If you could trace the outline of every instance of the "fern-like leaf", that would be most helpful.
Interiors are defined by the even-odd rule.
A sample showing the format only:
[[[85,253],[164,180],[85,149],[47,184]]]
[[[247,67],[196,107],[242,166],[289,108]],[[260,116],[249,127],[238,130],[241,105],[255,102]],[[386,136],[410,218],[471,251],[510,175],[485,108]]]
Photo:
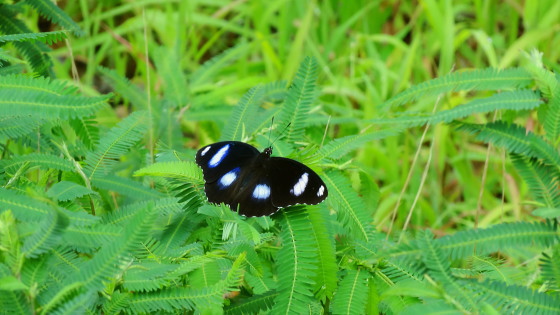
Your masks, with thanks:
[[[60,302],[60,306],[56,308],[51,311],[49,311],[44,314],[62,315],[83,314],[92,309],[96,301],[96,296],[91,293],[83,293],[79,294],[74,294]]]
[[[348,234],[363,240],[368,241],[370,230],[371,229],[370,225],[371,219],[368,213],[365,205],[363,201],[352,188],[349,180],[339,173],[335,172],[328,172],[322,176],[329,190],[329,202],[334,204],[333,208],[337,210],[337,216],[343,224],[346,229]]]
[[[111,299],[107,302],[103,304],[103,310],[104,314],[116,315],[121,313],[128,305],[132,294],[127,292],[114,291],[111,296]]]
[[[54,31],[50,32],[32,33],[14,34],[4,35],[0,35],[0,42],[11,42],[18,41],[18,42],[39,40],[48,44],[52,44],[67,38],[66,31]]]
[[[290,210],[281,212],[281,223],[282,229],[280,237],[282,241],[282,246],[277,255],[278,277],[278,295],[275,300],[274,312],[287,314],[296,313],[306,313],[309,306],[312,302],[312,285],[316,267],[316,250],[312,241],[308,238],[308,228],[310,223],[304,207],[291,207]]]
[[[28,134],[32,132],[38,130],[36,129],[46,121],[40,117],[20,116],[2,115],[0,118],[0,135],[11,139],[15,139]]]
[[[332,140],[320,149],[319,154],[322,158],[326,158],[339,159],[348,153],[358,148],[360,148],[365,144],[372,141],[381,139],[396,135],[401,131],[398,130],[384,130],[380,131],[372,132],[348,136]]]
[[[368,295],[367,280],[370,274],[365,270],[359,269],[357,270],[347,270],[346,274],[341,281],[340,285],[332,302],[331,308],[333,314],[364,314]]]
[[[122,263],[130,254],[141,246],[141,242],[145,240],[150,232],[154,222],[155,215],[153,203],[149,203],[144,209],[137,209],[136,214],[132,220],[130,220],[123,234],[116,240],[110,243],[106,243],[100,251],[96,253],[92,259],[86,263],[74,274],[69,275],[66,281],[66,285],[71,285],[76,282],[81,283],[82,287],[87,291],[95,292],[101,289],[105,286],[105,282],[109,281],[125,267]]]
[[[154,60],[157,71],[163,82],[162,86],[164,90],[164,101],[172,108],[182,107],[187,106],[189,93],[184,90],[189,87],[186,77],[183,72],[183,69],[179,66],[181,63],[181,59],[178,55],[178,51],[175,47],[159,46],[154,51]]]
[[[535,291],[526,287],[515,285],[509,285],[503,282],[489,280],[484,282],[472,281],[464,282],[476,292],[480,292],[483,294],[472,294],[481,302],[486,302],[496,307],[503,313],[528,314],[560,314],[560,299],[556,296],[552,296],[542,292]]]
[[[0,161],[0,169],[7,170],[14,172],[21,167],[26,164],[30,167],[38,166],[40,169],[46,170],[53,169],[63,171],[73,171],[74,169],[72,162],[58,156],[48,154],[40,153],[32,153],[27,155],[17,156],[10,159],[5,159]]]
[[[464,90],[473,90],[477,91],[486,90],[500,90],[515,89],[528,86],[531,82],[532,78],[526,70],[519,68],[514,68],[502,70],[488,68],[486,69],[453,73],[431,80],[427,81],[407,89],[407,90],[398,94],[385,102],[382,106],[401,105],[424,97],[448,92]]]
[[[78,25],[62,10],[52,2],[48,0],[26,0],[25,3],[31,6],[37,10],[41,15],[50,21],[60,25],[65,28],[73,31],[76,36],[81,36],[85,34]]]
[[[51,212],[36,231],[25,240],[22,250],[26,257],[33,258],[37,257],[41,254],[46,252],[58,244],[64,229],[68,224],[68,218],[63,214],[57,211],[51,211]]]
[[[18,41],[12,43],[21,53],[25,58],[33,70],[35,72],[39,75],[47,77],[51,75],[52,62],[49,55],[45,53],[51,50],[45,44],[37,41],[29,42],[16,42]],[[0,8],[0,32],[7,34],[12,34],[33,33],[20,19],[16,18],[17,12],[13,10],[13,6],[4,3]]]
[[[302,63],[288,91],[287,96],[281,114],[280,119],[281,125],[285,125],[290,124],[286,131],[288,142],[295,142],[301,140],[306,126],[306,122],[310,107],[316,98],[317,62],[312,57],[306,57]]]
[[[556,165],[560,168],[560,155],[557,150],[540,137],[522,127],[516,124],[512,124],[502,121],[495,121],[484,125],[463,123],[455,123],[459,130],[477,134],[476,139],[488,143],[503,147],[509,152],[515,153],[544,160],[546,164]]]
[[[101,67],[99,67],[98,70],[103,76],[104,81],[114,89],[114,91],[130,102],[135,105],[137,109],[144,110],[148,108],[147,99],[144,91],[143,91],[138,87],[133,85],[130,81],[113,70]]]
[[[445,257],[444,252],[440,250],[440,246],[433,239],[433,235],[429,230],[425,230],[419,237],[419,245],[422,252],[422,258],[430,276],[439,282],[444,288],[446,293],[456,304],[460,305],[463,310],[469,310],[473,311],[477,310],[477,304],[470,292],[468,292],[461,285],[456,278],[452,276],[450,261]]]
[[[30,303],[26,300],[26,296],[24,290],[6,290],[2,289],[4,290],[0,290],[0,305],[2,308],[2,312],[6,314],[33,314],[32,309]],[[5,279],[12,276],[9,267],[2,263],[0,263],[0,279]]]
[[[556,226],[549,222],[540,222],[536,223],[526,222],[515,222],[511,223],[505,223],[492,226],[485,229],[469,230],[458,232],[453,235],[448,235],[435,240],[436,245],[443,254],[448,255],[453,259],[457,259],[472,256],[475,252],[475,246],[477,255],[484,255],[513,248],[536,246],[543,248],[550,246],[558,240],[558,232]],[[421,255],[423,251],[415,241],[408,245],[401,245],[390,250],[389,257],[399,258],[400,257],[410,257],[410,259],[415,259]]]
[[[186,181],[191,182],[198,184],[203,184],[202,173],[200,168],[193,162],[160,162],[148,166],[138,170],[133,174],[136,176],[159,176],[173,178]]]
[[[327,298],[331,299],[337,287],[337,280],[334,276],[338,269],[335,252],[334,237],[329,229],[330,225],[329,218],[331,218],[326,211],[322,211],[322,208],[313,206],[307,207],[311,224],[309,228],[311,236],[316,244],[317,252],[317,263],[318,267],[314,281],[314,286],[315,296],[320,300],[325,302]]]
[[[167,216],[173,213],[178,213],[181,209],[181,205],[176,198],[169,197],[167,198],[161,198],[154,200],[139,201],[123,206],[118,209],[111,212],[106,213],[101,219],[104,224],[108,224],[122,226],[126,226],[129,220],[134,217],[139,208],[144,208],[147,204],[151,202],[155,202],[154,211],[158,213],[163,216]]]
[[[113,191],[118,193],[129,197],[136,200],[151,199],[155,199],[163,197],[163,195],[157,191],[144,186],[139,182],[128,178],[115,175],[106,175],[102,177],[96,177],[92,179],[92,184],[96,187],[104,190]]]
[[[98,147],[92,152],[88,153],[86,157],[84,170],[90,179],[99,176],[103,176],[109,172],[114,164],[116,164],[121,155],[125,153],[139,140],[143,137],[148,127],[146,121],[146,112],[138,111],[131,114],[120,122],[105,135],[102,138]]]
[[[543,124],[547,139],[557,147],[560,137],[560,80],[555,73],[544,68],[542,60],[542,54],[535,50],[534,49],[531,53],[526,55],[527,59],[530,61],[525,67],[534,77],[539,89],[542,93],[544,97],[548,99],[547,104],[541,107],[538,113],[540,120]]]
[[[528,185],[531,192],[537,201],[541,202],[543,204],[548,208],[560,208],[560,192],[558,189],[558,185],[560,178],[560,172],[557,167],[558,165],[551,166],[543,164],[534,159],[530,159],[520,155],[515,154],[511,154],[513,164],[521,176]]]
[[[556,244],[553,248],[552,252],[552,256],[550,256],[545,253],[544,252],[543,257],[541,260],[541,267],[542,279],[549,285],[552,290],[560,290],[560,245]]]
[[[80,140],[84,143],[87,148],[91,150],[98,144],[99,140],[99,130],[96,124],[96,121],[92,118],[82,117],[70,120],[70,124],[75,131]]]
[[[138,293],[131,299],[130,306],[133,311],[138,312],[172,311],[179,310],[191,310],[196,309],[200,310],[207,309],[221,309],[224,293],[234,289],[239,285],[242,275],[244,259],[244,255],[240,255],[232,265],[225,279],[214,285],[205,287],[198,289],[189,288],[189,289],[176,287],[153,292],[143,293]]]
[[[18,220],[35,222],[44,220],[48,214],[50,215],[52,208],[46,204],[18,194],[4,188],[0,188],[0,213],[3,213],[4,211],[11,210],[14,215]]]
[[[465,104],[463,104],[449,110],[440,111],[430,115],[424,114],[405,115],[400,117],[389,119],[373,119],[368,122],[376,124],[387,124],[401,126],[409,126],[407,127],[422,125],[429,123],[433,124],[441,122],[448,123],[456,119],[463,118],[476,113],[487,113],[499,110],[513,110],[517,111],[524,110],[528,110],[536,108],[542,104],[542,100],[538,94],[529,90],[519,90],[495,94],[486,98],[477,99]]]
[[[203,65],[197,69],[191,74],[190,85],[194,88],[200,88],[200,86],[209,82],[213,84],[212,80],[216,73],[222,70],[229,63],[233,60],[251,49],[251,45],[243,43],[235,46],[224,51],[218,55],[207,61]]]
[[[51,187],[47,193],[48,196],[56,200],[60,201],[64,201],[71,200],[84,196],[84,195],[95,194],[95,192],[81,185],[72,182],[66,181],[62,181],[55,184]]]
[[[241,99],[233,111],[228,123],[222,132],[221,141],[243,141],[242,137],[245,132],[253,130],[255,123],[255,117],[258,106],[263,97],[263,90],[261,86],[256,86],[248,91]]]
[[[71,226],[66,229],[62,237],[62,243],[75,248],[86,249],[96,249],[102,247],[102,246],[116,241],[123,236],[123,229],[111,225],[99,224],[85,227],[79,226]]]
[[[165,277],[169,272],[176,269],[178,265],[172,264],[167,264],[159,262],[154,262],[148,261],[133,265],[125,274],[123,278],[123,285],[128,291],[143,292],[151,292],[168,286],[171,281]]]
[[[60,84],[30,77],[16,76],[7,76],[5,77],[0,77],[0,115],[13,116],[27,116],[45,119],[62,119],[75,118],[85,116],[89,116],[105,105],[110,95],[91,97],[87,97],[68,93],[74,89],[68,89],[62,92]]]
[[[270,292],[265,294],[252,296],[252,297],[237,300],[233,303],[224,309],[224,314],[236,315],[237,314],[259,314],[265,311],[265,312],[271,309],[278,294],[279,293],[274,292]]]

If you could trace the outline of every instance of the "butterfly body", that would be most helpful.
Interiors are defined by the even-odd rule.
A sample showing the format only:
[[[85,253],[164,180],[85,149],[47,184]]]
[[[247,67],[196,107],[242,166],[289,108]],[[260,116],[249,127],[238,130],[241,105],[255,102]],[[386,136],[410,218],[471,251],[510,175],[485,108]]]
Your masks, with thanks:
[[[202,169],[205,182],[205,190],[208,200],[213,203],[225,203],[233,210],[245,216],[257,216],[270,215],[282,208],[296,204],[316,204],[321,202],[327,197],[328,193],[326,186],[319,176],[307,166],[292,159],[271,156],[272,148],[270,147],[261,152],[249,144],[235,141],[227,141],[211,144],[200,149],[196,156],[196,162]]]

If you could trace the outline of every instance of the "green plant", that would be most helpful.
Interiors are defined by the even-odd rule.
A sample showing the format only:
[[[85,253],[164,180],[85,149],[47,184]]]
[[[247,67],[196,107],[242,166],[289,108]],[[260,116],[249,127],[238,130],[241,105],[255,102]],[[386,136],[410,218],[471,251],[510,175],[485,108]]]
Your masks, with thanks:
[[[190,63],[183,72],[184,54],[200,62],[219,37],[202,40],[198,31],[189,32],[186,52],[169,44],[176,40],[154,22],[153,29],[165,45],[160,46],[148,40],[145,60],[139,58],[134,81],[121,76],[126,60],[118,54],[108,55],[108,32],[77,40],[75,46],[85,48],[93,66],[86,69],[84,82],[91,83],[98,74],[116,93],[105,95],[78,91],[65,81],[16,74],[26,70],[42,77],[53,76],[51,53],[40,43],[63,40],[68,30],[77,31],[72,21],[49,1],[28,1],[0,7],[3,22],[24,23],[12,13],[26,3],[67,30],[45,33],[20,32],[0,22],[0,42],[12,45],[22,58],[8,50],[0,50],[0,146],[0,310],[12,313],[195,313],[359,313],[559,313],[558,176],[558,76],[544,68],[538,54],[531,55],[525,67],[454,72],[412,87],[373,108],[413,77],[426,81],[430,72],[414,63],[421,41],[418,36],[407,46],[400,33],[391,40],[397,49],[372,45],[383,37],[364,35],[352,47],[343,38],[357,24],[367,33],[389,20],[381,11],[371,26],[372,3],[359,12],[350,4],[337,12],[331,1],[320,2],[322,29],[310,32],[315,6],[299,4],[294,8],[280,8],[280,17],[294,10],[304,13],[294,45],[286,45],[287,38],[279,36],[278,57],[268,45],[273,27],[296,31],[287,19],[262,19],[276,12],[258,1],[252,4],[254,27],[264,39],[261,46],[263,58],[257,72],[267,72],[268,83],[258,85],[260,75],[247,75],[246,66],[255,55],[250,32],[232,21],[248,12],[235,10],[231,21],[200,14],[194,20],[203,25],[219,25],[243,39],[196,68]],[[387,187],[400,184],[400,176],[373,177],[396,168],[424,169],[395,162],[401,151],[395,143],[414,133],[414,126],[428,125],[476,134],[476,140],[504,148],[535,199],[533,214],[544,219],[531,222],[521,212],[505,217],[502,224],[478,222],[478,214],[509,194],[476,178],[475,161],[499,166],[505,160],[480,157],[433,162],[456,168],[465,205],[481,204],[461,221],[452,201],[437,203],[443,193],[433,184],[422,212],[405,213],[397,206],[388,234],[384,218],[393,218],[387,207]],[[225,207],[205,203],[201,171],[192,160],[197,147],[220,139],[249,141],[262,148],[267,144],[271,117],[277,117],[272,134],[292,122],[286,133],[274,145],[276,154],[301,160],[319,172],[329,188],[329,199],[320,205],[291,207],[270,218],[242,218]],[[448,72],[454,59],[452,4],[425,1],[425,8],[435,19],[420,16],[417,25],[428,19],[434,33],[414,27],[413,33],[434,39],[441,51],[428,53],[443,60],[439,72]],[[405,77],[402,82],[387,85],[373,83],[367,58],[359,58],[372,51],[376,59],[405,55],[404,67],[375,64],[383,78]],[[149,2],[134,2],[103,13],[103,18],[119,16]],[[483,64],[484,58],[467,44],[458,49],[472,64]],[[330,72],[355,57],[358,61],[349,78]],[[426,110],[437,95],[452,93],[443,110]],[[279,60],[290,60],[281,77],[295,76],[291,84],[275,81]],[[225,106],[224,97],[241,90],[248,90],[235,106]],[[426,209],[443,222],[453,217],[454,229],[441,231]],[[430,157],[439,140],[436,132],[427,149],[420,144],[418,154]],[[323,71],[325,66],[328,95],[320,95],[316,79]],[[85,24],[97,28],[103,19],[84,9]],[[223,72],[245,79],[216,88]],[[174,17],[174,10],[145,9],[151,17]],[[138,30],[139,15],[132,19],[132,27],[116,25],[116,33]],[[306,58],[296,70],[305,46],[317,58]],[[393,23],[413,12],[404,4]],[[152,83],[141,89],[137,83],[144,73]],[[497,65],[494,50],[483,51],[491,64]],[[528,119],[536,124],[531,133],[521,124]],[[189,2],[180,2],[177,12],[190,11]],[[329,68],[326,55],[342,56]],[[100,13],[108,4],[100,1],[92,12]],[[410,224],[433,227],[434,231],[409,228]],[[518,30],[505,23],[513,42]],[[404,200],[414,211],[415,199],[405,195]],[[429,174],[411,180],[420,187]],[[476,11],[495,14],[491,4]],[[461,144],[473,141],[469,134],[462,134]],[[512,53],[505,52],[504,65],[511,63]],[[545,11],[541,29],[550,24]],[[386,146],[382,150],[371,145],[372,141]],[[484,46],[484,36],[477,36],[477,43]],[[491,35],[490,23],[483,28]],[[380,115],[394,118],[370,119]],[[376,184],[382,178],[382,191]]]

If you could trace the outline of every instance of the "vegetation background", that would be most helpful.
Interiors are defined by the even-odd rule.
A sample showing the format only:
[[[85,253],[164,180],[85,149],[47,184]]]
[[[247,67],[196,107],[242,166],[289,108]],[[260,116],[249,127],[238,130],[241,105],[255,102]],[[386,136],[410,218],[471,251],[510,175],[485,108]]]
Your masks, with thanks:
[[[312,313],[355,314],[502,313],[560,314],[560,248],[558,240],[560,157],[560,85],[558,76],[560,53],[560,1],[528,1],[364,1],[166,0],[98,1],[0,0],[0,263],[0,313],[55,313]],[[274,154],[298,159],[318,171],[329,187],[329,200],[317,206],[295,206],[270,218],[244,218],[223,207],[206,204],[200,169],[192,162],[197,148],[219,140],[243,140],[263,149],[274,115],[273,135],[289,122],[293,124],[275,145]]]

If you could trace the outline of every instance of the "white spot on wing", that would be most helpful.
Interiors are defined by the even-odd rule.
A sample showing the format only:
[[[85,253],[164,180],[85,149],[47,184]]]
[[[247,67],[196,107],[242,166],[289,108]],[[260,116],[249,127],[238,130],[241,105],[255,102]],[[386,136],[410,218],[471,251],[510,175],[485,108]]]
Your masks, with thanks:
[[[224,188],[228,186],[229,186],[236,180],[238,171],[239,171],[239,168],[236,168],[231,171],[227,173],[221,177],[219,182],[223,189]]]
[[[308,173],[304,173],[300,178],[298,181],[290,191],[295,197],[299,196],[304,192],[308,182],[309,177]]]
[[[209,167],[216,167],[223,159],[226,155],[229,149],[230,145],[228,144],[227,144],[216,152],[216,154],[210,159],[209,164],[208,162]]]
[[[264,184],[258,184],[255,188],[253,192],[252,197],[256,199],[267,199],[270,195],[270,188],[268,185]]]
[[[320,197],[324,194],[324,190],[325,188],[322,184],[319,188],[318,193],[317,191],[317,196]]]
[[[201,153],[200,155],[203,156],[210,150],[211,146],[207,146]]]

